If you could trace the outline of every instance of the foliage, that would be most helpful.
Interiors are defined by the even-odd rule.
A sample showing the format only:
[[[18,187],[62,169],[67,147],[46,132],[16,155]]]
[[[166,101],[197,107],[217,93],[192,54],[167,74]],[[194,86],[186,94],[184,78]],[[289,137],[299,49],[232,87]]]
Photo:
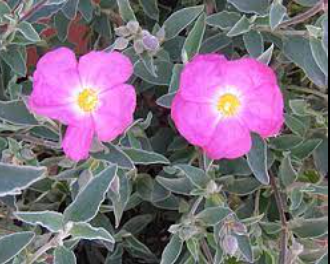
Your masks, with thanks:
[[[327,205],[328,195],[327,177],[328,171],[328,0],[204,0],[100,0],[0,0],[0,238],[0,263],[66,263],[103,263],[110,264],[151,263],[174,264],[205,263],[258,263],[262,264],[327,263],[328,227]],[[224,54],[229,58],[252,56],[270,65],[277,71],[286,102],[286,126],[281,135],[267,142],[255,136],[254,147],[248,157],[232,161],[210,161],[181,138],[174,127],[168,112],[177,89],[183,65],[197,54],[215,52]],[[139,95],[139,106],[134,125],[119,139],[104,146],[95,141],[92,158],[76,165],[64,157],[60,145],[64,129],[59,123],[30,114],[25,103],[30,93],[36,59],[47,51],[60,46],[72,47],[80,55],[93,49],[123,51],[135,64],[135,76],[132,80]]]

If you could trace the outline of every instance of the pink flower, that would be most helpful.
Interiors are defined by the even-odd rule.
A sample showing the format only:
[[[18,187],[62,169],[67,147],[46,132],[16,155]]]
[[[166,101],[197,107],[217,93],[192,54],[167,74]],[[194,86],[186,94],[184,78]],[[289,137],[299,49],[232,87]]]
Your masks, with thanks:
[[[272,69],[253,59],[243,59],[235,61],[228,61],[224,56],[216,55],[200,55],[186,66],[182,74],[180,88],[172,106],[172,117],[179,131],[190,143],[203,149],[211,159],[236,159],[248,153],[252,146],[251,132],[257,133],[266,138],[279,134],[284,122],[284,102],[282,94],[278,85],[276,76]]]
[[[92,52],[82,57],[78,62],[73,52],[66,48],[61,48],[47,54],[38,62],[37,69],[34,75],[33,92],[29,101],[29,107],[36,114],[58,120],[69,126],[63,141],[63,149],[67,156],[76,162],[88,158],[94,136],[97,136],[99,140],[105,142],[114,140],[128,128],[133,121],[133,116],[136,106],[136,95],[134,87],[126,83],[133,73],[133,66],[129,59],[119,53]]]

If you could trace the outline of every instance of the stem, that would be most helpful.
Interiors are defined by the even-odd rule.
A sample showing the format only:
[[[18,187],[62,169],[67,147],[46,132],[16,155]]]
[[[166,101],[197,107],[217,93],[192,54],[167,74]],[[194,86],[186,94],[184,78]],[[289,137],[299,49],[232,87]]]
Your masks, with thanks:
[[[295,17],[288,21],[282,23],[279,27],[280,28],[284,28],[296,25],[302,23],[318,14],[320,12],[324,11],[326,8],[326,4],[324,0],[322,0],[312,8],[305,12]]]
[[[50,250],[56,247],[58,247],[57,246],[59,242],[60,235],[57,235],[46,244],[39,249],[31,258],[31,259],[25,262],[24,264],[33,264],[46,253]]]
[[[214,262],[212,254],[206,240],[204,238],[201,243],[202,249],[207,259],[209,264],[213,264]]]
[[[277,185],[275,175],[271,172],[270,171],[271,185],[274,192],[278,209],[279,210],[282,227],[283,229],[281,239],[281,244],[280,259],[279,264],[287,264],[288,254],[288,243],[289,237],[288,239],[289,234],[288,230],[289,230],[287,218],[284,210],[285,206],[283,199]]]

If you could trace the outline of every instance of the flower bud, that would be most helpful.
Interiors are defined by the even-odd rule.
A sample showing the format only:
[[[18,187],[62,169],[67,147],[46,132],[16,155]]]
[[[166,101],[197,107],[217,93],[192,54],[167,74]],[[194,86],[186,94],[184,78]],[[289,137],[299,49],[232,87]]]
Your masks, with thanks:
[[[158,39],[154,36],[150,34],[149,36],[144,36],[143,39],[143,44],[146,50],[151,51],[156,51],[160,48],[160,44]]]
[[[239,248],[239,244],[237,238],[231,235],[227,235],[224,239],[223,244],[223,248],[226,254],[230,255],[231,256],[235,256]]]
[[[115,29],[115,31],[116,35],[120,37],[129,37],[131,34],[130,30],[125,26],[122,26]]]
[[[145,50],[144,45],[142,40],[136,40],[134,43],[134,49],[137,54],[142,54]]]
[[[239,222],[235,222],[233,225],[232,230],[235,234],[240,235],[245,235],[249,232],[248,231],[247,227],[243,224]]]
[[[136,35],[139,31],[140,30],[140,26],[139,22],[135,21],[132,21],[128,22],[127,26],[126,26],[129,31],[132,35]]]

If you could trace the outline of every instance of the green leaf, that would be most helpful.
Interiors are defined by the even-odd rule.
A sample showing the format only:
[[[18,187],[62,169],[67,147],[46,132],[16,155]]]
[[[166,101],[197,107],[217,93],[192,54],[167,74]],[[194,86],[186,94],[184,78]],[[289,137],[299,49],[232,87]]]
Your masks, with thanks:
[[[247,49],[249,53],[252,57],[256,58],[260,57],[263,53],[265,48],[264,41],[262,34],[260,32],[253,30],[251,30],[251,31],[244,35],[244,42]]]
[[[92,180],[89,183],[78,195],[71,205],[65,210],[64,215],[64,223],[73,222],[88,222],[94,218],[98,212],[101,205],[106,198],[106,194],[109,190],[118,170],[116,166],[111,166],[102,172]]]
[[[159,20],[160,12],[158,5],[158,0],[139,0],[140,3],[143,9],[147,16],[154,20],[158,21]]]
[[[0,198],[9,195],[16,195],[21,194],[21,191],[27,189],[33,184],[39,181],[45,177],[46,168],[42,167],[38,168],[39,167],[21,166],[16,166],[0,163]]]
[[[227,36],[223,33],[220,33],[206,39],[203,43],[201,48],[200,51],[201,54],[207,54],[211,53],[220,52],[227,47],[232,43],[232,39]]]
[[[167,158],[160,154],[153,152],[143,150],[139,149],[127,148],[123,148],[123,150],[130,158],[136,165],[145,165],[162,164],[166,165],[170,164],[170,162]]]
[[[185,42],[182,53],[182,57],[184,62],[188,62],[189,61],[197,54],[198,54],[201,47],[205,32],[206,28],[206,24],[205,22],[206,18],[206,14],[202,14],[196,22],[193,28],[189,34]]]
[[[132,8],[129,0],[117,0],[117,3],[119,7],[119,12],[121,16],[124,20],[125,22],[136,21],[136,17]]]
[[[38,33],[30,23],[23,21],[17,26],[17,30],[28,40],[32,42],[37,42],[41,41],[41,40]]]
[[[235,6],[237,9],[243,12],[248,13],[263,15],[265,15],[267,12],[269,4],[269,1],[267,0],[243,0],[245,1],[239,0],[228,0],[228,2]]]
[[[188,249],[190,253],[194,259],[196,263],[199,263],[200,256],[199,258],[200,252],[200,244],[198,240],[196,239],[191,239],[186,242],[187,246]]]
[[[268,171],[268,149],[266,141],[264,140],[259,136],[254,134],[253,137],[253,145],[252,149],[248,155],[248,162],[251,169],[255,176],[261,183],[265,185],[269,185],[270,181],[270,177]]]
[[[106,152],[101,152],[93,154],[93,158],[105,161],[110,163],[111,164],[116,165],[120,168],[124,169],[128,169],[130,170],[135,168],[135,167],[132,160],[131,160],[127,154],[125,154],[123,150],[118,146],[108,143],[107,146],[108,150],[104,151]]]
[[[329,72],[329,68],[328,55],[324,49],[322,41],[314,38],[311,38],[310,42],[312,53],[317,64],[326,76],[328,76]]]
[[[296,117],[292,115],[286,114],[285,117],[285,122],[292,132],[299,136],[303,137],[304,138],[307,133],[309,128],[308,125]]]
[[[94,8],[91,1],[89,0],[80,0],[79,3],[79,10],[84,18],[89,22],[92,21],[93,18]]]
[[[64,14],[68,19],[73,20],[75,18],[76,18],[78,10],[79,0],[66,0],[68,1],[64,2],[64,6],[63,6],[62,10]]]
[[[161,97],[157,100],[157,104],[162,107],[164,108],[171,109],[173,102],[177,94],[176,92],[168,94],[167,94]]]
[[[273,57],[273,53],[275,48],[275,46],[273,43],[264,53],[259,56],[258,61],[259,61],[265,64],[266,65],[270,65],[271,61]]]
[[[283,161],[282,162],[280,169],[280,176],[281,182],[283,185],[283,186],[287,187],[295,183],[298,178],[298,173],[297,173],[292,164],[291,157],[288,153],[288,155],[285,155],[285,157]]]
[[[58,232],[64,229],[63,219],[63,215],[59,213],[50,211],[43,211],[41,212],[16,212],[15,215],[19,220],[32,225],[35,226],[40,225],[45,228],[54,233]]]
[[[321,258],[321,259],[316,262],[316,264],[328,264],[329,263],[329,259],[328,252],[326,255]]]
[[[317,149],[314,154],[314,158],[316,167],[321,174],[324,177],[328,175],[329,171],[329,161],[328,163],[329,155],[329,141],[328,139],[324,139],[322,143]]]
[[[186,178],[167,178],[158,176],[156,179],[159,184],[160,184],[165,188],[174,193],[184,195],[188,195],[192,192],[193,188],[193,187],[190,181]]]
[[[152,263],[159,263],[159,261],[155,255],[153,254],[149,248],[133,236],[128,236],[128,237],[124,239],[124,246],[126,250],[131,254],[134,259],[145,259]]]
[[[5,15],[10,13],[11,11],[11,10],[7,3],[1,0],[0,3],[0,22],[4,20],[1,19],[3,19]]]
[[[219,166],[219,170],[222,175],[226,175],[243,176],[250,176],[252,173],[247,161],[245,158],[238,158],[240,159],[232,160],[226,160],[220,161]]]
[[[324,217],[326,218],[312,219],[304,219],[292,220],[294,221],[290,223],[290,230],[292,230],[295,234],[301,238],[305,239],[306,238],[318,238],[322,237],[327,234],[328,234],[328,225],[329,221],[328,217]]]
[[[162,256],[161,264],[175,264],[181,254],[183,247],[183,241],[177,236],[173,236],[171,240],[167,246],[166,247],[164,252]]]
[[[14,101],[4,102],[0,101],[0,119],[15,125],[29,126],[33,126],[38,125],[37,121],[34,117],[29,111],[23,101]]]
[[[237,235],[236,237],[238,241],[240,250],[242,253],[245,259],[248,263],[255,263],[254,260],[254,254],[251,242],[249,238],[250,237],[244,236],[239,236]]]
[[[171,80],[169,90],[169,94],[171,94],[177,92],[179,90],[180,82],[180,77],[182,72],[184,68],[185,67],[181,64],[175,64],[173,68]]]
[[[36,235],[32,232],[24,232],[20,233],[16,233],[9,235],[0,237],[0,246],[1,250],[0,255],[0,263],[2,264],[6,263],[18,255],[31,243],[35,236]]]
[[[214,226],[218,224],[228,217],[229,216],[233,214],[233,213],[229,208],[225,207],[214,207],[212,208],[208,208],[203,211],[196,216],[196,218],[204,223],[208,226]]]
[[[143,80],[147,82],[148,83],[161,86],[166,86],[170,85],[172,75],[171,75],[173,67],[173,64],[167,61],[157,60],[155,61],[156,71],[156,76],[155,76],[149,71],[144,62],[140,60],[135,66],[135,74]]]
[[[286,151],[291,150],[301,145],[304,141],[305,140],[301,137],[293,135],[285,135],[278,137],[271,140],[271,146],[277,150]]]
[[[176,165],[175,168],[177,168],[184,173],[185,177],[187,177],[195,187],[202,189],[206,188],[207,186],[210,181],[210,179],[204,170],[188,165]]]
[[[293,150],[292,151],[292,156],[297,158],[300,160],[304,160],[308,158],[315,153],[315,150],[322,144],[323,140],[321,139],[312,139],[305,141],[303,144]]]
[[[128,177],[125,173],[124,171],[120,170],[116,178],[113,186],[112,187],[112,192],[109,193],[108,196],[111,200],[113,204],[115,217],[116,219],[116,227],[119,227],[122,218],[127,205],[129,202],[130,196],[131,198],[132,188],[131,183]]]
[[[15,73],[22,77],[25,77],[27,73],[27,69],[25,57],[22,51],[18,46],[12,45],[6,48],[6,50],[1,52],[0,56],[10,67]]]
[[[275,1],[272,5],[271,7],[270,16],[270,25],[272,30],[275,30],[283,21],[287,15],[287,9],[282,3],[278,2]]]
[[[310,44],[309,40],[303,37],[294,36],[287,38],[284,42],[284,52],[288,58],[292,60],[296,64],[303,69],[309,78],[317,85],[323,87],[327,85],[327,79],[325,75],[316,62],[313,55]],[[302,53],[305,56],[301,56]]]
[[[139,215],[129,220],[122,228],[122,230],[124,230],[134,235],[138,235],[139,234],[150,224],[151,224],[154,219],[154,216],[150,214],[146,215]]]
[[[186,28],[203,12],[204,8],[204,6],[193,6],[195,7],[185,8],[178,11],[173,14],[165,21],[164,26],[166,33],[166,39],[169,40],[174,38],[177,36]]]
[[[103,228],[95,228],[90,225],[91,224],[85,223],[74,223],[69,233],[75,239],[81,240],[81,239],[93,241],[94,240],[100,240],[108,242],[113,244],[115,243],[115,239],[113,237],[108,231]]]
[[[243,16],[234,26],[228,33],[227,36],[230,37],[235,37],[241,35],[250,31],[252,26],[250,20],[245,16]]]
[[[229,12],[225,11],[223,12],[222,12],[209,16],[206,21],[208,25],[219,28],[223,30],[230,30],[241,20],[241,16],[239,13],[233,12]]]
[[[76,258],[73,251],[70,250],[62,246],[55,249],[54,258],[54,264],[76,264],[77,262]]]

